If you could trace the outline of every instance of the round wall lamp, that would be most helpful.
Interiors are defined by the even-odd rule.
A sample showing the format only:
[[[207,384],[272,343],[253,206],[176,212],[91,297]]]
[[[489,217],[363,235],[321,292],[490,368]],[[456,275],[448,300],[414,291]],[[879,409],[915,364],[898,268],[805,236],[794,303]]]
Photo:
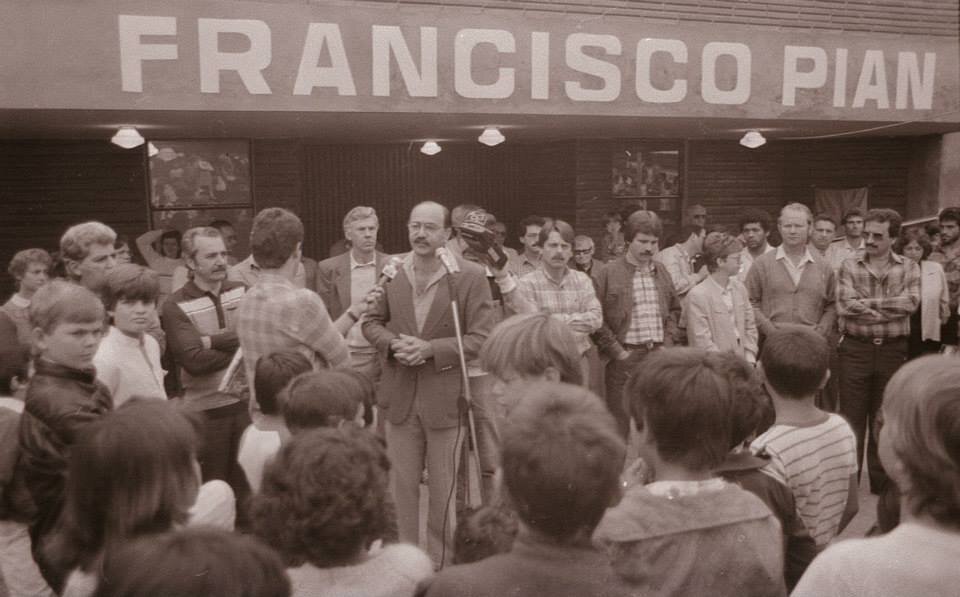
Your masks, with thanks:
[[[441,147],[436,141],[425,141],[420,149],[421,153],[429,156],[433,156],[442,151]]]
[[[119,129],[111,139],[112,143],[126,149],[131,149],[140,146],[146,141],[134,127],[124,126],[119,128]]]
[[[745,133],[739,142],[743,146],[752,149],[758,148],[766,143],[766,139],[764,137],[759,131],[752,130]]]
[[[478,138],[478,141],[488,146],[493,147],[505,141],[505,137],[496,127],[487,127]]]

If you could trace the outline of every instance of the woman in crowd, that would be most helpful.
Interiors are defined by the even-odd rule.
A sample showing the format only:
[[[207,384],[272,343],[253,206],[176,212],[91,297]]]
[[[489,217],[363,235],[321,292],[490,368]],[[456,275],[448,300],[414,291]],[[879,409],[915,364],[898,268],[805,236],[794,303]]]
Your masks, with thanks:
[[[157,272],[159,276],[160,286],[161,304],[166,296],[172,293],[172,277],[176,269],[185,264],[181,254],[181,247],[182,233],[177,230],[163,230],[159,229],[148,231],[137,238],[135,242],[139,251],[149,268]],[[155,242],[159,248],[154,248]]]
[[[392,597],[412,596],[418,583],[432,574],[432,563],[427,555],[414,546],[399,544],[371,548],[371,544],[384,533],[387,521],[385,508],[389,463],[380,441],[369,432],[350,426],[338,428],[315,429],[294,437],[266,469],[260,493],[254,497],[251,508],[254,531],[265,542],[278,550],[287,564],[294,596],[305,597],[337,596]]]
[[[929,355],[907,363],[892,377],[885,390],[882,410],[884,422],[879,438],[879,452],[884,468],[900,490],[902,522],[885,536],[844,541],[830,547],[814,560],[792,595],[798,597],[833,595],[849,597],[879,597],[909,595],[932,597],[955,596],[960,586],[960,468],[960,372],[955,357]]]
[[[918,228],[904,230],[894,245],[894,251],[899,254],[918,263],[921,269],[921,305],[911,316],[908,354],[910,358],[939,352],[941,344],[941,326],[949,317],[949,295],[946,278],[941,264],[928,259],[934,249],[925,232]]]
[[[64,509],[57,531],[45,547],[53,563],[68,574],[63,596],[80,597],[92,594],[99,577],[104,556],[119,546],[141,535],[165,532],[187,523],[199,493],[200,484],[199,467],[196,460],[196,434],[192,423],[168,402],[134,399],[92,425],[71,451]],[[223,525],[232,530],[232,522]]]

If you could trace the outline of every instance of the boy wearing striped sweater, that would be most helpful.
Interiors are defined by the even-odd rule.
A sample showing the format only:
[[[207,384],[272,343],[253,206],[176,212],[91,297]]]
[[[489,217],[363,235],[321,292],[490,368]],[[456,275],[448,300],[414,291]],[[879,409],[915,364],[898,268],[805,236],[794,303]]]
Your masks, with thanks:
[[[793,493],[798,512],[819,549],[823,549],[849,522],[858,511],[857,494],[856,439],[847,422],[840,415],[824,412],[816,407],[814,401],[818,391],[823,388],[829,378],[827,342],[811,328],[797,325],[781,325],[767,337],[760,359],[767,389],[773,401],[776,417],[774,425],[752,442],[751,447],[755,454],[769,457],[770,461],[761,471],[786,485]]]

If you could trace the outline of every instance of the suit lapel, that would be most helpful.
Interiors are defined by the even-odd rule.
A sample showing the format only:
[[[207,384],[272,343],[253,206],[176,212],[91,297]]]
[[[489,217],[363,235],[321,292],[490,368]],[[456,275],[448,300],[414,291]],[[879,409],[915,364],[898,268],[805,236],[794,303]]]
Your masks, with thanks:
[[[350,258],[350,254],[348,251],[338,266],[337,271],[336,287],[341,303],[341,308],[345,310],[350,307],[352,302],[351,293],[351,281]]]

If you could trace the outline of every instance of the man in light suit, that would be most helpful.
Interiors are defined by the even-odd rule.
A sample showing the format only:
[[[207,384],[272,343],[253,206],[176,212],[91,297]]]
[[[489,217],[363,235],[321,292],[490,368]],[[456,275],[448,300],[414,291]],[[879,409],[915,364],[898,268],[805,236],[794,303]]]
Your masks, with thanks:
[[[445,206],[432,202],[423,202],[413,208],[408,223],[409,238],[412,249],[395,278],[385,286],[383,296],[368,313],[362,324],[363,334],[384,359],[377,401],[385,409],[388,452],[392,463],[391,484],[396,502],[400,541],[417,544],[419,533],[419,492],[421,473],[426,463],[429,497],[427,529],[427,550],[437,567],[450,562],[455,524],[454,485],[459,454],[465,434],[463,409],[461,403],[463,388],[451,302],[456,301],[462,331],[465,360],[474,360],[490,329],[492,313],[492,295],[482,267],[452,255],[451,260],[459,272],[448,273],[436,251],[444,246],[450,234],[450,215]]]
[[[320,262],[317,266],[316,277],[316,290],[326,306],[335,326],[346,339],[350,351],[352,368],[365,376],[376,385],[380,377],[380,363],[376,350],[365,338],[358,322],[367,310],[374,293],[380,292],[375,287],[388,257],[377,250],[378,216],[372,207],[356,206],[347,213],[343,221],[344,236],[351,246],[347,252]],[[372,421],[372,404],[364,405],[365,411],[364,417],[368,424]]]
[[[712,235],[703,243],[709,275],[688,293],[687,314],[688,339],[691,346],[716,351],[731,351],[750,362],[755,364],[758,351],[758,334],[753,311],[746,288],[737,278],[740,267],[742,245],[735,237]]]

